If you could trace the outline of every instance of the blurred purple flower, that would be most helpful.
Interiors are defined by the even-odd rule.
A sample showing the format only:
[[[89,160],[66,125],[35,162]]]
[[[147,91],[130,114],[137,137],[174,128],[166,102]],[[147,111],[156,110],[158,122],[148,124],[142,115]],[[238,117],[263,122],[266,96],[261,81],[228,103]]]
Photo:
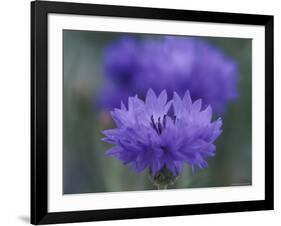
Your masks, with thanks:
[[[237,92],[236,88],[237,82],[237,66],[235,62],[225,56],[222,51],[203,41],[195,38],[185,37],[176,37],[166,36],[159,39],[144,39],[141,41],[129,36],[125,36],[111,44],[105,49],[104,56],[104,67],[105,81],[104,86],[101,90],[101,94],[100,103],[108,109],[112,109],[118,106],[121,100],[126,101],[128,96],[138,94],[142,99],[149,88],[152,88],[158,95],[162,89],[166,89],[170,98],[175,90],[182,98],[187,89],[190,91],[192,100],[202,99],[204,106],[211,105],[215,112],[219,114],[224,112],[226,103],[234,100],[237,96]]]
[[[129,164],[136,172],[140,172],[148,168],[153,177],[163,168],[167,169],[175,176],[180,175],[184,163],[191,165],[193,170],[195,165],[200,168],[207,167],[207,163],[205,159],[215,155],[215,145],[213,144],[220,134],[222,123],[221,118],[211,123],[212,111],[210,106],[202,110],[201,100],[192,102],[188,90],[184,95],[182,100],[177,93],[174,93],[173,99],[167,103],[167,91],[162,91],[159,97],[149,88],[144,102],[136,96],[128,98],[128,110],[122,102],[121,109],[114,109],[111,114],[117,128],[103,131],[104,136],[103,141],[115,145],[111,149],[106,152],[107,155],[115,157],[125,164]]]

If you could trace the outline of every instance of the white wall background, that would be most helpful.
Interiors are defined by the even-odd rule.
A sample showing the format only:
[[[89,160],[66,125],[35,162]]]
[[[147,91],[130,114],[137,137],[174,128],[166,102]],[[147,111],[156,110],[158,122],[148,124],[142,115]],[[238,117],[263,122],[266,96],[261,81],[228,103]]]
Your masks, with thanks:
[[[1,1],[0,26],[0,101],[0,220],[0,225],[11,225],[15,226],[28,224],[29,220],[30,180],[30,160],[30,65],[30,4],[28,0],[15,0],[9,1]],[[276,0],[230,0],[175,0],[171,1],[167,0],[121,0],[117,1],[111,0],[81,0],[78,2],[87,2],[103,4],[112,4],[153,7],[186,9],[212,11],[220,11],[244,13],[265,14],[270,14],[275,16],[275,126],[275,211],[270,211],[250,212],[194,216],[159,218],[115,221],[88,223],[78,224],[81,225],[88,225],[93,224],[101,226],[154,225],[168,226],[169,225],[194,225],[198,226],[203,225],[229,226],[246,225],[278,225],[277,221],[281,221],[281,199],[280,195],[281,183],[280,177],[281,167],[278,161],[281,157],[280,148],[281,150],[281,116],[281,81],[280,77],[281,67],[277,64],[281,62],[281,51],[280,47],[281,33],[281,8],[280,1]]]

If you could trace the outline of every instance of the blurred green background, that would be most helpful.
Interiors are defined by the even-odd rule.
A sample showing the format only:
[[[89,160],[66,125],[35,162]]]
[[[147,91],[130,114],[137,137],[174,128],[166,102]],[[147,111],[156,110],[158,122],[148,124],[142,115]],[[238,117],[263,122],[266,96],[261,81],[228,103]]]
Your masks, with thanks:
[[[111,146],[99,140],[103,137],[100,131],[115,127],[104,111],[96,106],[95,94],[102,83],[102,52],[105,46],[120,37],[120,33],[85,31],[77,31],[63,30],[63,74],[64,78],[63,99],[63,194],[102,192],[111,192],[155,189],[150,180],[147,171],[137,174],[119,161],[103,154]],[[223,50],[226,56],[233,58],[238,64],[239,69],[238,98],[235,102],[229,104],[226,112],[223,116],[223,132],[217,141],[217,153],[215,157],[208,159],[209,169],[197,170],[193,176],[190,167],[186,165],[183,173],[174,186],[169,188],[192,188],[226,186],[251,185],[252,166],[251,155],[252,126],[251,97],[252,92],[251,81],[251,39],[200,37]],[[141,38],[149,35],[135,35]]]

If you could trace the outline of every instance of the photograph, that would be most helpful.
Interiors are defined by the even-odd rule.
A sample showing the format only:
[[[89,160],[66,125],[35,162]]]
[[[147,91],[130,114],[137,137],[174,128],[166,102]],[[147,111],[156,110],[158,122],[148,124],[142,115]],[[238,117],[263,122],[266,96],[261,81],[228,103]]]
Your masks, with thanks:
[[[281,132],[281,80],[277,68],[281,59],[280,45],[275,42],[281,40],[281,29],[275,29],[281,22],[280,4],[271,0],[251,2],[243,0],[227,1],[181,1],[157,0],[153,1],[105,0],[16,0],[3,2],[1,15],[1,68],[1,143],[1,213],[0,226],[43,225],[64,225],[131,226],[206,226],[211,221],[216,226],[270,225],[274,226],[281,222],[281,200],[278,196],[281,185],[278,181],[281,164],[275,164],[281,157],[281,141],[278,137]]]
[[[133,33],[63,29],[63,49],[63,194],[70,194],[141,191],[165,189],[203,189],[215,187],[252,186],[252,38],[172,35],[166,34]]]
[[[273,51],[274,47],[273,32],[274,17],[269,15],[221,12],[165,8],[154,8],[131,6],[36,1],[31,4],[31,196],[31,224],[65,223],[208,214],[265,210],[274,210],[273,101]]]

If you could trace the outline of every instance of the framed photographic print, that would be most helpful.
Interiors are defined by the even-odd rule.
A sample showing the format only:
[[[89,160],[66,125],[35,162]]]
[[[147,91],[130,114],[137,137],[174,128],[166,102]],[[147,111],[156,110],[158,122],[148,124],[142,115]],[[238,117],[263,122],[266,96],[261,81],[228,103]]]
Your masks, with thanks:
[[[273,16],[117,6],[36,1],[31,3],[31,224],[42,224],[153,217],[262,210],[273,210]]]

